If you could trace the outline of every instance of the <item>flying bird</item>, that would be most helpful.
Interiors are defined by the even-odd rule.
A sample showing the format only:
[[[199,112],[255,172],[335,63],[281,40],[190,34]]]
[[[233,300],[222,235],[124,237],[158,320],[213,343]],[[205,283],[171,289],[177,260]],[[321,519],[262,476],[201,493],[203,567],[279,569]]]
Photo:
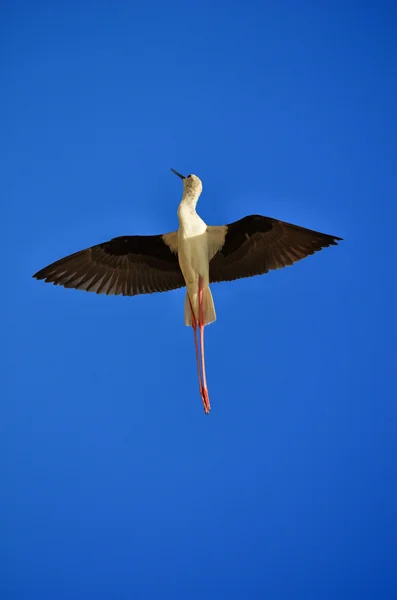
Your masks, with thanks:
[[[250,215],[227,225],[208,226],[196,212],[196,206],[202,191],[202,181],[193,173],[186,177],[171,169],[183,181],[183,196],[178,208],[179,227],[177,231],[158,235],[132,236],[121,236],[80,251],[59,260],[37,272],[33,277],[56,285],[93,292],[98,294],[130,296],[160,292],[186,287],[184,310],[184,323],[193,328],[199,387],[205,413],[210,413],[210,402],[206,378],[204,344],[204,326],[216,321],[216,312],[209,284],[264,274],[269,271],[288,266],[330,245],[336,245],[342,238],[318,232],[272,218],[258,215]]]

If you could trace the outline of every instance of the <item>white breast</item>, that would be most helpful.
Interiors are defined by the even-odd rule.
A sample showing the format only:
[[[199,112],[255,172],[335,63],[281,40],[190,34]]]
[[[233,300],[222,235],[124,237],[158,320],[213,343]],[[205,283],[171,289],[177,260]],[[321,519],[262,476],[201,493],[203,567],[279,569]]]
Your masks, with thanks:
[[[178,212],[180,224],[178,231],[178,253],[179,263],[187,285],[188,286],[196,282],[199,276],[203,277],[204,281],[204,285],[208,285],[209,277],[208,243],[207,236],[207,224],[197,215],[196,211],[186,210],[183,206]]]

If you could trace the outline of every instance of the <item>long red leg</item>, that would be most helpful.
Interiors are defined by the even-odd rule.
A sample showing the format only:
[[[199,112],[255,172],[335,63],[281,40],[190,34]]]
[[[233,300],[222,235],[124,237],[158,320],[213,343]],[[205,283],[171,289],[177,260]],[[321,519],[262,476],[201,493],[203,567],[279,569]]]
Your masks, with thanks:
[[[210,403],[206,379],[205,363],[204,348],[204,319],[203,312],[204,314],[203,299],[203,281],[202,277],[199,277],[199,320],[200,338],[201,360],[202,384],[201,392],[204,408],[205,413],[209,415],[210,409]]]
[[[203,386],[202,382],[200,369],[199,352],[198,348],[197,327],[197,323],[192,305],[191,301],[189,296],[189,302],[191,311],[192,319],[192,326],[194,333],[195,350],[198,375],[200,393],[202,396],[202,390]]]

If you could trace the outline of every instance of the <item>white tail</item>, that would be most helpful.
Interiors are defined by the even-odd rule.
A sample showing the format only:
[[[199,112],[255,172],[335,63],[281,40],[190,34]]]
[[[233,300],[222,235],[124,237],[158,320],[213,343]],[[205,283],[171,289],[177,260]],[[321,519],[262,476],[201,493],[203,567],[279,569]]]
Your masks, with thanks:
[[[190,290],[190,295],[188,289],[186,292],[184,310],[184,321],[186,326],[192,326],[192,316],[189,298],[194,309],[197,322],[198,322],[199,310],[198,295],[198,291],[194,291]],[[216,314],[211,291],[208,286],[203,289],[203,309],[204,325],[208,325],[216,320]]]

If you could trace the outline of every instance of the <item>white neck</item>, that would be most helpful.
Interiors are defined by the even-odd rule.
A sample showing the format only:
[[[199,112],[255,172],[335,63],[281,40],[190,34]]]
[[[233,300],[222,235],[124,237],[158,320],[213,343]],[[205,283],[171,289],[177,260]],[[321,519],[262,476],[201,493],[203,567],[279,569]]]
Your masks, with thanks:
[[[184,191],[183,196],[178,208],[178,215],[184,211],[195,212],[196,206],[199,198],[202,192],[189,188],[185,188]]]

